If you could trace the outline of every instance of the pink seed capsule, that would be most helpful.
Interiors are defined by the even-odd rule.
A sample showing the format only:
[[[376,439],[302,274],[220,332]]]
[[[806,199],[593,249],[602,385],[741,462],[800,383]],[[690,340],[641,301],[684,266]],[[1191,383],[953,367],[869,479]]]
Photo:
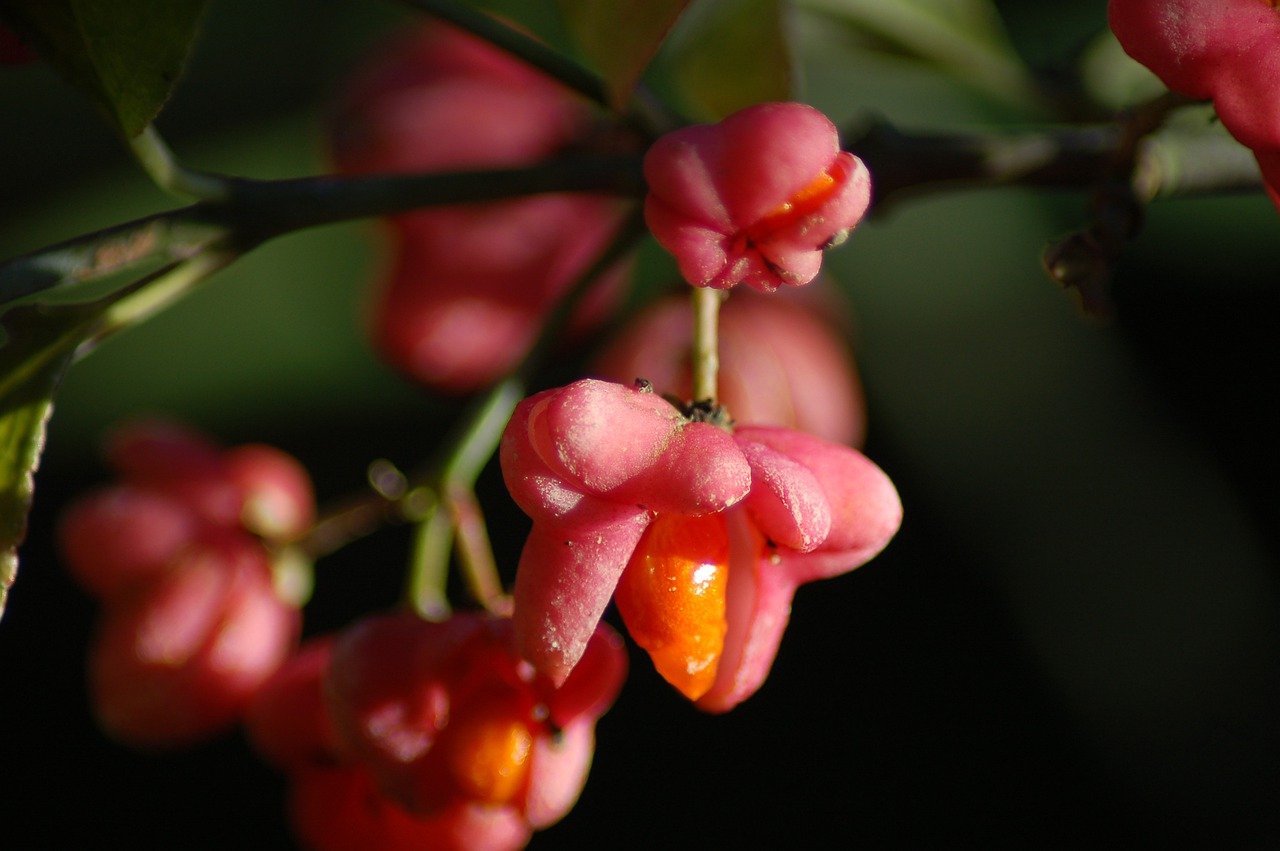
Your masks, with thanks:
[[[300,613],[275,595],[265,557],[248,540],[230,537],[189,552],[162,577],[109,601],[90,652],[90,689],[95,712],[104,730],[118,740],[144,749],[188,745],[211,736],[236,722],[256,691],[290,654],[300,627]]]
[[[861,160],[840,148],[836,127],[816,109],[800,103],[766,103],[746,108],[716,124],[689,127],[669,133],[654,144],[645,157],[644,170],[650,189],[645,208],[646,221],[657,240],[675,256],[682,274],[691,285],[725,289],[743,282],[766,293],[783,285],[796,286],[808,283],[818,274],[823,250],[839,243],[861,219],[870,203],[871,179]]]
[[[413,381],[444,393],[470,393],[485,387],[513,368],[530,348],[548,312],[612,239],[623,211],[612,198],[583,194],[548,194],[535,197],[417,210],[392,217],[392,256],[389,269],[369,304],[369,333],[378,355]],[[568,149],[597,148],[596,121],[590,105],[550,78],[490,44],[454,28],[435,25],[414,31],[380,50],[343,96],[332,129],[333,160],[344,174],[399,173],[518,167],[557,157]],[[618,300],[628,264],[624,260],[605,274],[574,315],[570,336],[598,323]]]
[[[84,497],[67,509],[59,525],[59,545],[67,567],[82,587],[101,598],[111,597],[140,582],[152,581],[166,573],[180,553],[193,542],[198,526],[195,514],[177,500],[155,492],[125,485],[106,489]]]
[[[762,685],[777,651],[799,585],[847,572],[870,560],[894,536],[901,519],[901,503],[889,477],[856,450],[787,428],[738,425],[732,433],[710,424],[691,420],[650,391],[586,379],[527,398],[516,408],[503,436],[500,461],[511,496],[534,521],[516,573],[512,627],[517,650],[542,676],[568,689],[582,666],[592,672],[589,644],[600,618],[616,589],[618,608],[637,643],[648,650],[662,676],[705,711],[724,712],[746,699]]]

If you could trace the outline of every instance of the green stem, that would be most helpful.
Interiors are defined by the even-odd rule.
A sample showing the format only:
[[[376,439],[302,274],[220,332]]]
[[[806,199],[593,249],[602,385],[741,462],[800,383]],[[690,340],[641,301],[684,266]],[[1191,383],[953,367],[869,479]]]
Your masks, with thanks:
[[[1134,189],[1141,201],[1149,201],[1162,197],[1257,192],[1263,187],[1257,161],[1250,150],[1239,144],[1223,144],[1229,140],[1167,130],[1144,139],[1139,146],[1133,178]]]
[[[1086,312],[1098,316],[1110,315],[1112,308],[1108,284],[1125,247],[1141,228],[1145,207],[1169,180],[1186,182],[1204,171],[1206,162],[1213,162],[1211,170],[1221,175],[1224,164],[1210,156],[1193,157],[1184,175],[1179,158],[1160,158],[1164,150],[1159,140],[1167,134],[1158,132],[1175,110],[1196,102],[1175,93],[1167,92],[1127,112],[1118,123],[1119,140],[1109,161],[1096,177],[1091,200],[1091,221],[1084,227],[1050,243],[1042,253],[1042,265],[1051,279],[1063,286],[1076,289]],[[1234,154],[1238,163],[1248,169],[1255,181],[1259,175],[1256,161],[1241,145],[1234,151],[1223,149],[1223,155]]]
[[[643,82],[638,82],[632,93],[628,115],[632,125],[643,131],[652,139],[690,124],[691,120],[666,103]]]
[[[437,500],[416,529],[412,559],[405,592],[409,604],[420,617],[433,621],[442,621],[449,617],[451,610],[447,595],[447,584],[449,557],[453,542],[454,525],[444,504]]]
[[[525,382],[515,375],[498,383],[473,408],[465,419],[463,428],[446,445],[451,447],[437,467],[443,491],[472,486],[495,450],[510,416],[525,392]]]
[[[350,542],[364,537],[386,524],[401,517],[398,502],[378,493],[379,499],[369,499],[366,494],[360,494],[338,505],[329,506],[313,526],[298,539],[297,544],[313,561],[337,551]]]
[[[429,611],[439,610],[444,597],[450,554],[456,544],[462,569],[473,598],[489,611],[501,610],[503,594],[482,514],[474,496],[474,484],[499,442],[507,421],[524,392],[524,384],[516,378],[509,378],[494,387],[464,418],[462,427],[444,442],[445,452],[439,461],[406,493],[429,492],[435,495],[434,503],[419,523],[414,552],[406,585],[408,599],[419,613],[430,619]],[[387,494],[366,495],[366,503],[378,504],[378,497],[387,500]],[[359,501],[343,511],[366,514]]]
[[[419,615],[430,620],[444,620],[450,612],[446,589],[450,554],[456,545],[467,584],[474,598],[490,611],[505,611],[505,599],[482,515],[474,495],[474,483],[496,447],[509,416],[523,394],[523,383],[513,378],[496,385],[465,419],[466,425],[448,442],[444,460],[434,467],[440,471],[411,486],[404,482],[392,489],[375,487],[373,492],[346,501],[339,509],[325,512],[303,539],[301,548],[315,557],[333,552],[353,540],[371,533],[389,520],[415,519],[417,525],[404,597]]]
[[[617,104],[612,102],[606,82],[591,70],[537,39],[496,19],[490,15],[449,0],[401,0],[406,4],[465,30],[509,53],[606,109],[617,112]],[[619,115],[629,124],[651,139],[671,130],[689,123],[640,83],[627,109]]]
[[[440,466],[439,490],[447,503],[458,534],[460,562],[474,598],[488,610],[502,594],[502,588],[483,516],[474,494],[475,482],[497,448],[512,413],[525,392],[524,382],[514,375],[494,386],[468,416],[465,428],[454,442],[452,450]]]
[[[504,590],[494,556],[483,513],[472,486],[447,489],[446,502],[456,534],[456,548],[470,595],[487,611],[498,615],[510,615],[510,602]]]
[[[720,290],[704,287],[693,287],[691,294],[694,320],[692,348],[692,401],[716,403],[718,396],[718,372],[719,368],[718,345],[718,322],[719,308],[724,295]]]
[[[152,125],[148,125],[141,134],[128,140],[129,147],[136,160],[159,187],[173,194],[205,200],[225,200],[229,191],[226,179],[219,176],[187,169],[179,164],[167,144]]]
[[[185,295],[201,282],[239,257],[241,251],[223,244],[209,246],[188,259],[176,263],[134,285],[136,289],[113,304],[105,310],[101,324],[94,336],[95,343],[154,315]]]
[[[551,348],[560,342],[565,327],[579,304],[599,278],[632,249],[645,230],[637,209],[622,225],[615,239],[573,283],[545,319],[535,344],[508,377],[495,385],[473,409],[455,439],[446,444],[453,447],[437,467],[440,471],[438,487],[451,511],[457,537],[459,560],[472,597],[488,611],[504,612],[507,603],[493,554],[482,510],[474,495],[474,485],[484,467],[493,456],[513,411],[526,392],[526,382],[543,361]]]

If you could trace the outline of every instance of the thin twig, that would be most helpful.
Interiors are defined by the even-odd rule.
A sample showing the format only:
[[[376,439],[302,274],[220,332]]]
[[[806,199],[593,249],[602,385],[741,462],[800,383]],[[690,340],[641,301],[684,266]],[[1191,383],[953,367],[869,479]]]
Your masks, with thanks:
[[[718,398],[718,374],[719,368],[718,345],[718,324],[719,308],[724,296],[720,290],[704,287],[692,287],[691,292],[694,320],[692,350],[692,401],[696,403],[707,402],[714,404]]]
[[[410,569],[407,574],[405,594],[410,604],[421,618],[438,622],[447,619],[451,611],[446,589],[448,575],[449,555],[454,539],[454,523],[445,505],[437,501],[429,513],[417,526]]]
[[[142,133],[128,140],[129,149],[139,164],[159,187],[173,194],[204,200],[224,200],[228,193],[227,179],[223,176],[187,169],[180,164],[154,126],[148,125]]]
[[[454,527],[455,543],[463,573],[470,594],[487,612],[500,615],[510,615],[510,601],[504,590],[493,552],[483,512],[472,485],[447,489],[445,501]]]
[[[434,206],[486,201],[546,193],[579,191],[636,196],[645,191],[638,156],[596,156],[552,161],[522,168],[353,177],[323,176],[284,180],[227,179],[228,196],[220,200],[205,201],[84,234],[0,263],[0,304],[68,285],[95,280],[150,259],[188,257],[212,239],[234,234],[243,244],[256,244],[273,237],[316,226]]]

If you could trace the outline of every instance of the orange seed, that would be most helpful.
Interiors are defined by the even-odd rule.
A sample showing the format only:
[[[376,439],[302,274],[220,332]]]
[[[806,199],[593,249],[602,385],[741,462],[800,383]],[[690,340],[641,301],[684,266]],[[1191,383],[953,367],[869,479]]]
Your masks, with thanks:
[[[692,701],[704,695],[714,683],[726,631],[725,608],[729,553],[727,529],[723,516],[715,514],[703,516],[659,515],[645,532],[620,581],[614,600],[633,639],[648,652],[657,670],[673,686]]]

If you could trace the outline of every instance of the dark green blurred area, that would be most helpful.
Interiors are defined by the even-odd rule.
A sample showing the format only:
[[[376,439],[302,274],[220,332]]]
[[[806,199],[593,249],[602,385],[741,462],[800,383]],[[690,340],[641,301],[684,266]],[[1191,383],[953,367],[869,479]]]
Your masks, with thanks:
[[[1261,845],[1279,828],[1274,791],[1280,784],[1280,629],[1276,582],[1280,501],[1280,361],[1272,327],[1280,309],[1280,218],[1263,197],[1158,203],[1116,272],[1114,321],[1089,321],[1038,269],[1044,243],[1086,222],[1085,193],[965,192],[905,203],[864,225],[830,261],[857,309],[856,345],[871,404],[870,455],[898,482],[907,512],[903,531],[886,553],[854,575],[803,589],[774,671],[762,692],[725,718],[705,717],[684,706],[639,656],[618,706],[601,722],[595,767],[580,805],[533,848],[812,847],[1020,844],[1052,847],[1142,840]],[[359,327],[363,296],[380,263],[376,228],[366,223],[290,235],[251,254],[164,315],[113,340],[72,370],[57,401],[21,571],[0,630],[0,848],[288,847],[280,781],[233,735],[189,754],[139,756],[105,741],[92,725],[82,682],[94,608],[56,565],[51,537],[60,507],[106,476],[93,453],[100,433],[117,419],[150,411],[180,416],[231,443],[263,439],[297,454],[313,471],[322,501],[359,488],[366,463],[381,456],[411,468],[428,456],[460,408],[410,388],[371,358]],[[324,104],[380,32],[411,18],[389,3],[215,0],[190,71],[158,125],[186,164],[262,178],[321,172]],[[45,67],[0,68],[0,258],[172,205],[135,170],[102,121]],[[847,33],[825,24],[800,26],[809,99],[841,122],[870,110],[908,128],[971,129],[1014,119],[979,94],[901,57],[852,51]],[[408,535],[395,528],[321,563],[309,631],[332,629],[396,600]],[[1105,2],[999,2],[1019,50],[1039,69],[1062,70],[1104,25]],[[500,554],[513,564],[525,523],[491,474],[481,483]]]

